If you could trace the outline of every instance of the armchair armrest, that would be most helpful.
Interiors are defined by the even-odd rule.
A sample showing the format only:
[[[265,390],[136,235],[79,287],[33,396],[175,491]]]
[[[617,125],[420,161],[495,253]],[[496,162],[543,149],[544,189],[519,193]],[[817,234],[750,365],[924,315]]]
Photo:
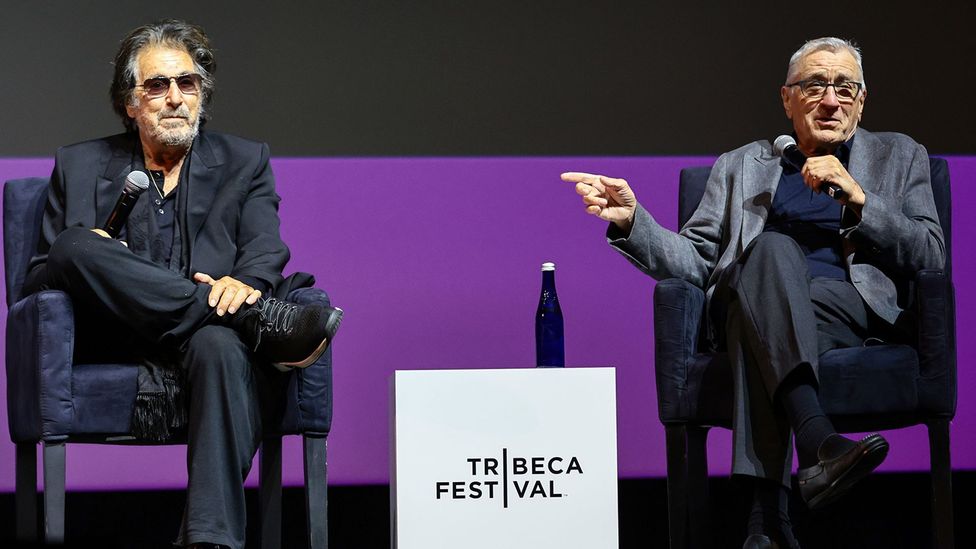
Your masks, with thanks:
[[[14,442],[32,442],[62,438],[70,431],[73,415],[71,388],[72,361],[75,332],[73,308],[70,298],[63,291],[47,290],[28,296],[14,304],[8,311],[6,350],[8,420],[11,437]]]
[[[654,293],[654,322],[656,386],[658,395],[659,413],[662,420],[679,417],[686,417],[690,410],[689,403],[685,402],[685,394],[689,379],[690,369],[696,353],[705,305],[705,295],[702,289],[684,280],[675,278],[658,281]]]
[[[943,270],[927,269],[917,272],[915,282],[918,331],[918,345],[920,380],[919,385],[919,400],[922,407],[940,414],[951,416],[955,414],[957,389],[954,288],[952,282]]]
[[[289,405],[285,407],[285,414],[277,430],[283,434],[304,434],[316,436],[326,436],[331,428],[333,406],[332,391],[332,351],[331,346],[316,362],[304,369],[296,369],[291,373],[292,379],[288,382],[287,397]],[[300,288],[289,293],[287,300],[301,304],[310,304],[317,303],[330,306],[329,296],[323,290],[316,288]]]

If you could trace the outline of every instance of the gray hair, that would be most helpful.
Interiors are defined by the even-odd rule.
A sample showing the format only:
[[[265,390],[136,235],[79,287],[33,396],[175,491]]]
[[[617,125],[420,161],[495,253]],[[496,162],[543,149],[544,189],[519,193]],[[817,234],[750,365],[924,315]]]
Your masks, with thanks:
[[[194,61],[195,70],[202,76],[200,110],[200,119],[203,123],[214,92],[215,84],[213,76],[216,70],[214,53],[204,30],[200,27],[180,20],[168,19],[136,28],[124,39],[114,61],[115,69],[110,91],[113,108],[121,118],[127,130],[132,131],[136,129],[134,121],[128,117],[125,106],[133,106],[135,99],[132,90],[136,84],[137,62],[140,52],[147,47],[156,46],[163,46],[186,51]]]
[[[862,58],[860,50],[852,41],[833,37],[823,37],[806,41],[790,58],[785,84],[789,84],[796,75],[797,68],[801,60],[807,56],[818,51],[829,51],[835,53],[839,51],[847,51],[853,57],[856,62],[862,84],[864,90],[866,90],[866,85],[862,63]]]

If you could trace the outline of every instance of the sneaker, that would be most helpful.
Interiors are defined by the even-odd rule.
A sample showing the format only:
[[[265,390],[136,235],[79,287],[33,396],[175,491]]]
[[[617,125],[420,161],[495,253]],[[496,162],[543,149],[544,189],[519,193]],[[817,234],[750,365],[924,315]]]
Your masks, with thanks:
[[[281,370],[308,367],[316,361],[328,347],[338,330],[343,314],[342,309],[318,305],[301,305],[272,298],[261,298],[252,306],[241,312],[235,324],[252,345],[252,349]]]

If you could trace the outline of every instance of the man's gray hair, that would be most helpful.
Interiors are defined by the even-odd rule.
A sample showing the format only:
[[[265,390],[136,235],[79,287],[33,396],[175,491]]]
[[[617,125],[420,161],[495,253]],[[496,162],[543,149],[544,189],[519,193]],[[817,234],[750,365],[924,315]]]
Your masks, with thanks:
[[[114,75],[110,90],[110,95],[115,112],[120,116],[127,130],[136,131],[136,123],[127,115],[126,106],[134,106],[133,86],[137,85],[136,78],[138,56],[143,49],[155,46],[162,46],[185,50],[193,60],[196,71],[202,76],[200,110],[199,115],[201,122],[205,122],[214,91],[214,75],[216,68],[214,53],[207,36],[202,27],[179,20],[167,19],[136,28],[123,40],[114,62]]]
[[[829,51],[835,53],[839,51],[848,51],[856,62],[863,88],[866,90],[866,86],[862,62],[862,58],[860,50],[852,41],[833,37],[823,37],[810,40],[804,43],[791,57],[789,62],[786,80],[786,84],[791,83],[796,76],[796,71],[801,60],[808,55],[818,51]]]

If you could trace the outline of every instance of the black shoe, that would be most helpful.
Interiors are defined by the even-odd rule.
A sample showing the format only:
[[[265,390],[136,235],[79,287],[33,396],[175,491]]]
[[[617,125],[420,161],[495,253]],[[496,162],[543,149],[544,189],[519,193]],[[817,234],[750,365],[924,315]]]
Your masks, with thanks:
[[[851,448],[835,458],[825,459],[818,450],[819,463],[811,467],[799,469],[797,473],[800,494],[810,509],[820,508],[834,501],[844,494],[852,485],[875,469],[885,458],[890,447],[887,442],[880,434],[872,434],[859,441]]]
[[[772,542],[768,536],[759,534],[753,534],[748,536],[743,546],[743,549],[779,549],[779,545]]]
[[[260,298],[256,304],[239,313],[234,325],[252,345],[252,349],[279,369],[304,368],[314,363],[325,351],[338,330],[343,314],[342,309],[317,305],[301,305],[272,298]]]
[[[752,534],[746,538],[742,549],[786,549],[786,546],[781,545],[766,535],[760,534]],[[794,542],[788,549],[800,549],[798,542]]]

